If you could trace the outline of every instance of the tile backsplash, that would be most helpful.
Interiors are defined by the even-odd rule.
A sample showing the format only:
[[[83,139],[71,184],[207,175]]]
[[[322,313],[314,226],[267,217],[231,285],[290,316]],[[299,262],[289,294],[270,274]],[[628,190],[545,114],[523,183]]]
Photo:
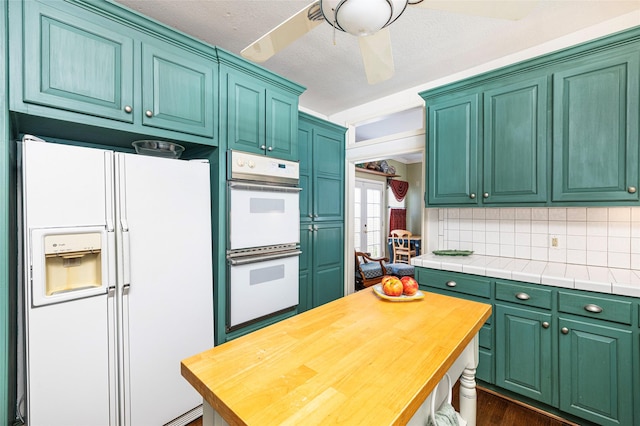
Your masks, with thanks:
[[[438,246],[442,249],[472,250],[477,254],[584,265],[631,269],[640,268],[640,207],[573,207],[569,208],[458,208],[438,209]]]

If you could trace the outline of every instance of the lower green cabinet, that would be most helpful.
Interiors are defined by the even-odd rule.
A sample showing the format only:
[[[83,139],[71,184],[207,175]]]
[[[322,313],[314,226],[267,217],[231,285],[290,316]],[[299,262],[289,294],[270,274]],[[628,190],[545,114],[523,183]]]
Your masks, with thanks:
[[[560,403],[559,408],[563,411],[594,422],[600,425],[627,425],[638,424],[633,422],[633,378],[632,345],[633,337],[631,331],[586,320],[575,320],[560,316],[559,323],[561,333],[559,339],[560,367],[559,371],[560,391]]]
[[[344,295],[344,227],[342,222],[326,222],[319,224],[302,224],[300,232],[301,248],[302,254],[300,258],[299,274],[300,280],[300,299],[298,312],[302,312],[339,298]]]
[[[550,405],[554,405],[554,398],[552,376],[554,370],[553,359],[553,334],[550,325],[552,321],[551,313],[528,308],[524,309],[500,304],[495,304],[496,328],[496,385]]]

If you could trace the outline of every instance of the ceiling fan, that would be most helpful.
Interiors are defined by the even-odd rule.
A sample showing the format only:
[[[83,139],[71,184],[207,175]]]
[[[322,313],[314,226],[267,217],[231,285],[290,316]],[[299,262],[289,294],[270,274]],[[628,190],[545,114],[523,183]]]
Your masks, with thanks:
[[[370,85],[392,78],[394,71],[389,25],[399,18],[408,6],[440,10],[457,13],[515,20],[525,16],[535,7],[536,1],[506,0],[316,0],[295,14],[241,51],[242,56],[255,62],[264,62],[296,40],[325,21],[338,30],[357,36],[367,79]]]

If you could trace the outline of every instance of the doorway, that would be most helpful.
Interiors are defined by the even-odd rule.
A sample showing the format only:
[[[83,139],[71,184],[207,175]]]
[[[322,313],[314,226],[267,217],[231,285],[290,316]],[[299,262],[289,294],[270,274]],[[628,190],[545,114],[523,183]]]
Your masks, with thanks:
[[[354,190],[354,247],[356,251],[369,253],[373,258],[383,257],[385,252],[383,242],[383,233],[385,216],[383,215],[384,209],[383,201],[384,199],[384,187],[382,182],[374,181],[363,179],[356,179]]]

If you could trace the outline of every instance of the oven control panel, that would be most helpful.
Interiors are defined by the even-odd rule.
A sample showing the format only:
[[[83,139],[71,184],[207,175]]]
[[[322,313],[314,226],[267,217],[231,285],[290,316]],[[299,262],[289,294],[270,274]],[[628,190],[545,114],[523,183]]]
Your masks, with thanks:
[[[299,179],[299,163],[297,162],[232,150],[233,151],[229,151],[228,168],[230,174],[229,178],[256,181],[279,182],[293,184],[297,184]]]

